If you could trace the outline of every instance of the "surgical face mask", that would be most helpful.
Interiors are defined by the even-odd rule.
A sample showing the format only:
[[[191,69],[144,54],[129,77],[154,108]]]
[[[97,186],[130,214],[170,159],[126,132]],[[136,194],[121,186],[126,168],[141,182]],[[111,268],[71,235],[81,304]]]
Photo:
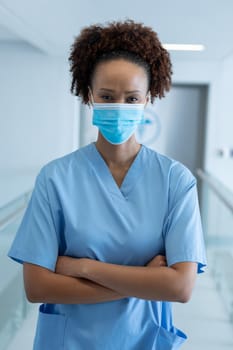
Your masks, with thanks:
[[[108,142],[115,145],[121,144],[127,141],[134,133],[138,125],[144,123],[144,112],[145,104],[112,103],[93,103],[93,125],[96,125],[99,129],[101,133]]]

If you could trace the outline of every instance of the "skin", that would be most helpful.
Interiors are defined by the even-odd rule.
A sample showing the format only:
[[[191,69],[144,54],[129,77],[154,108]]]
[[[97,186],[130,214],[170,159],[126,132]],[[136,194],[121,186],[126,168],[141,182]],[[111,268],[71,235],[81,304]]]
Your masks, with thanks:
[[[193,262],[181,262],[168,267],[165,256],[157,255],[144,266],[128,266],[112,264],[85,258],[78,259],[65,256],[58,257],[55,272],[49,270],[39,266],[24,262],[24,280],[27,297],[32,302],[55,303],[64,303],[71,304],[76,303],[87,304],[117,300],[127,297],[136,297],[142,299],[187,302],[190,298],[195,281],[197,269],[197,264]],[[116,59],[111,61],[101,63],[96,67],[90,88],[90,102],[111,103],[148,103],[148,79],[146,73],[142,67],[122,59]],[[112,145],[99,133],[96,143],[96,147],[103,157],[119,188],[127,172],[141,146],[136,140],[134,135],[126,142],[120,145]]]
[[[141,67],[135,64],[122,59],[121,59],[100,63],[96,69],[92,80],[90,100],[99,103],[147,103],[149,99],[147,96],[148,92],[148,78],[144,69]],[[131,164],[139,151],[141,146],[136,140],[134,135],[126,142],[120,145],[111,145],[99,132],[97,140],[96,146],[107,164],[117,184],[120,187],[127,172]]]

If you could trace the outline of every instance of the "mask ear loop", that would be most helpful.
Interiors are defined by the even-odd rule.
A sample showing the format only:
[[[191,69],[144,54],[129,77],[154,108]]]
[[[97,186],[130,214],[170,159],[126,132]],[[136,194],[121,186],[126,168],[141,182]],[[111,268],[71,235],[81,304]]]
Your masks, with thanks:
[[[89,93],[89,95],[90,99],[89,97],[90,103],[90,104],[93,108],[94,100],[93,95],[90,87],[88,87]]]
[[[146,109],[147,104],[151,101],[151,94],[149,90],[146,96],[146,101],[144,106]]]

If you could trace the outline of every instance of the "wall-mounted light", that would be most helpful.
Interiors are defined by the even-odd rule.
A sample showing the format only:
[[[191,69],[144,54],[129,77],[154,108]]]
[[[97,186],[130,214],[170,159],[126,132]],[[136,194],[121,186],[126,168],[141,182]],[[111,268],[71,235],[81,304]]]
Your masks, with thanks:
[[[205,50],[205,46],[200,44],[163,44],[163,47],[169,51],[201,51]]]

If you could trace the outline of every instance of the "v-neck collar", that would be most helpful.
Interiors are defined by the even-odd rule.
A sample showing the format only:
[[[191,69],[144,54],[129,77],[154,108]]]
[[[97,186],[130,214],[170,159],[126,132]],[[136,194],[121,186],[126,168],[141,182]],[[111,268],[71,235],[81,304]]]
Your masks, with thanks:
[[[104,186],[108,188],[108,191],[115,195],[119,196],[126,199],[136,183],[141,174],[143,170],[143,155],[145,146],[142,145],[133,161],[128,170],[120,187],[117,184],[109,168],[104,159],[98,150],[94,142],[88,146],[90,152],[92,165],[96,170],[97,176],[99,176],[104,184]]]

